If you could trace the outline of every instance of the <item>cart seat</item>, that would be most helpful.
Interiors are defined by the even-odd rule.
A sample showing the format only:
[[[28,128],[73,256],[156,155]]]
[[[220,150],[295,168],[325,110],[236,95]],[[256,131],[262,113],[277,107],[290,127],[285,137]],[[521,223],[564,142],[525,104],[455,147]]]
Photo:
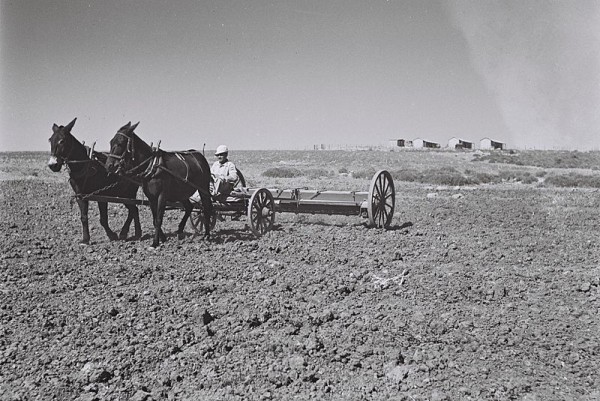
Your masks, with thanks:
[[[250,195],[246,188],[239,187],[236,188],[227,195],[223,197],[222,195],[215,196],[215,195],[212,196],[213,202],[226,203],[237,203],[242,202],[246,199],[250,197]]]

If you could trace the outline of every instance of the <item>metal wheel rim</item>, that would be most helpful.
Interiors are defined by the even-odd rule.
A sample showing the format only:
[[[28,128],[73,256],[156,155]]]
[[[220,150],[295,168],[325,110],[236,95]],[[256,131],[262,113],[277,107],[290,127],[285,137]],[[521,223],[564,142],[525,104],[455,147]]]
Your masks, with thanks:
[[[248,208],[248,218],[252,232],[257,236],[261,236],[272,229],[274,222],[275,215],[274,208],[274,200],[272,194],[267,189],[261,188],[252,195]]]
[[[393,180],[390,173],[384,169],[375,174],[371,182],[368,198],[368,210],[369,224],[377,228],[389,228],[393,217],[395,206],[395,190]]]

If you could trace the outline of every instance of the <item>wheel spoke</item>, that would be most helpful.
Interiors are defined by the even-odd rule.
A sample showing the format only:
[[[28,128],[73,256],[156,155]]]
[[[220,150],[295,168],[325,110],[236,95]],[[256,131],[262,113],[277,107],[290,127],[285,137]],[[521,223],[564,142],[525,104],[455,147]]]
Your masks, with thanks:
[[[386,180],[385,182],[386,186],[384,191],[382,192],[385,194],[387,194],[390,188],[390,184],[391,184],[390,182]]]
[[[382,192],[383,184],[382,185],[383,176],[380,176],[377,183],[376,188],[378,196],[381,196]]]

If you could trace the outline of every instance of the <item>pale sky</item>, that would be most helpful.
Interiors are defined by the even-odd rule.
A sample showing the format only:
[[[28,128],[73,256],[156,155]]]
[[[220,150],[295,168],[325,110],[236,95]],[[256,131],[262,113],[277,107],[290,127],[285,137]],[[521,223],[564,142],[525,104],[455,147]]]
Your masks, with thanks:
[[[214,148],[225,143],[232,149],[307,149],[315,144],[378,145],[395,138],[423,138],[445,144],[452,136],[477,142],[484,136],[507,143],[512,148],[600,149],[600,0],[578,1],[523,0],[507,1],[391,1],[312,0],[266,1],[0,0],[0,151],[27,150],[48,150],[52,124],[65,125],[77,116],[73,135],[104,151],[117,129],[129,121],[141,123],[135,132],[148,142],[162,141],[162,149]]]

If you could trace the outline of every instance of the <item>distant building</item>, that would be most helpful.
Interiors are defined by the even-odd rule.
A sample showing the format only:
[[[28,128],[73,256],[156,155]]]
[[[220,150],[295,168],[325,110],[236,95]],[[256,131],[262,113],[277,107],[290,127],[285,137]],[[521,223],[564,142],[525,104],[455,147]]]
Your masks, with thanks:
[[[412,145],[412,141],[403,139],[394,139],[389,141],[389,146],[393,148],[396,147],[411,147]]]
[[[496,149],[501,150],[506,149],[506,144],[504,143],[492,140],[489,138],[482,138],[480,142],[480,149],[487,150],[492,150]]]
[[[474,143],[472,142],[467,141],[454,137],[448,141],[448,147],[451,149],[474,149]]]
[[[418,138],[413,140],[413,147],[416,148],[440,148],[440,144],[422,139]]]

